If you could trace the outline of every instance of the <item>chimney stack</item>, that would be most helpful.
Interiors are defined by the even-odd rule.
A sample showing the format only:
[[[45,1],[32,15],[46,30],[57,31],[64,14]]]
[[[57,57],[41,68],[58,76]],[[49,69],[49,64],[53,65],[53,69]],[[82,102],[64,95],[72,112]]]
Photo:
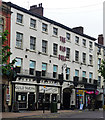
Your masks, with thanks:
[[[72,28],[73,30],[79,33],[83,34],[84,32],[84,28],[81,26]]]
[[[35,14],[37,14],[41,16],[43,16],[43,12],[44,8],[43,9],[42,4],[41,2],[38,6],[36,5],[30,6],[30,10],[29,11]]]
[[[99,44],[104,45],[104,39],[103,34],[99,34],[101,35],[98,35],[98,42]]]

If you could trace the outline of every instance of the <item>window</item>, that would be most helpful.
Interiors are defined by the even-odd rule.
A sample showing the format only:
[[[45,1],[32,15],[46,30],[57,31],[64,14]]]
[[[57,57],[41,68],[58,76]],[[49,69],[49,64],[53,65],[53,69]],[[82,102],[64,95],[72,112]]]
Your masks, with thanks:
[[[30,70],[29,68],[30,75],[34,75],[35,71],[35,61],[30,61]]]
[[[30,21],[30,27],[35,28],[36,28],[36,20],[35,20],[31,18]]]
[[[105,57],[105,49],[103,49],[103,54]]]
[[[83,57],[83,63],[86,64],[86,53],[83,53],[82,59]]]
[[[57,36],[58,34],[58,29],[54,27],[53,28],[53,35]]]
[[[53,46],[53,55],[57,55],[58,47],[58,45],[54,43]]]
[[[79,70],[75,70],[75,76],[79,77]]]
[[[47,64],[46,63],[42,63],[42,76],[46,76]]]
[[[75,61],[78,62],[79,60],[79,51],[75,51]]]
[[[99,70],[101,63],[101,58],[98,58],[98,70]]]
[[[89,55],[89,64],[92,65],[93,63],[93,59],[92,55]]]
[[[89,83],[93,82],[92,81],[93,75],[93,73],[89,72]]]
[[[0,32],[3,32],[4,30],[4,20],[1,16],[0,18]]]
[[[79,37],[75,36],[75,43],[79,44]]]
[[[98,76],[98,86],[101,87],[101,76]]]
[[[91,48],[93,48],[93,44],[90,40],[89,43],[89,48],[93,49]]]
[[[43,53],[47,53],[47,41],[42,40],[42,51]]]
[[[23,23],[23,15],[18,13],[17,14],[17,22],[19,23]]]
[[[66,80],[69,80],[70,76],[70,68],[66,68]]]
[[[16,65],[16,72],[19,73],[21,72],[22,63],[22,59],[20,58],[16,58],[15,67]]]
[[[57,78],[57,67],[58,69],[57,65],[53,65],[53,78]]]
[[[86,40],[84,38],[82,41],[83,46],[86,46]]]
[[[70,59],[70,48],[66,48],[66,58]]]
[[[70,40],[70,34],[68,33],[66,33],[66,38],[69,42]]]
[[[101,48],[99,46],[97,49],[97,53],[101,53]]]
[[[22,46],[23,34],[18,32],[16,34],[16,45],[18,48],[22,48]]]
[[[31,50],[35,50],[36,38],[31,36],[30,37],[30,48]]]
[[[47,24],[42,23],[42,31],[44,32],[48,32],[48,29],[47,26],[48,28]]]
[[[86,71],[83,71],[82,73],[82,77],[86,78]]]

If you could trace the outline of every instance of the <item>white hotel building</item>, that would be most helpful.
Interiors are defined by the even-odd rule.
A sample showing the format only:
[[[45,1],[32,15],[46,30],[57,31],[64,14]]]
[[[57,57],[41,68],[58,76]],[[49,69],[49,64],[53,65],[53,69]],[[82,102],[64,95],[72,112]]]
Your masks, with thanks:
[[[31,107],[35,105],[35,109],[43,109],[42,108],[43,95],[45,98],[45,103],[46,109],[49,109],[50,103],[53,101],[58,103],[58,110],[60,105],[61,107],[66,109],[73,108],[79,108],[80,104],[84,104],[84,108],[87,107],[87,97],[91,97],[95,98],[95,92],[97,88],[97,81],[95,73],[95,53],[94,55],[95,47],[95,43],[96,39],[83,33],[83,27],[78,27],[72,29],[64,25],[49,19],[43,16],[43,8],[41,3],[39,6],[31,6],[31,11],[27,10],[9,2],[10,3],[6,3],[11,7],[11,13],[12,11],[11,18],[11,52],[13,53],[10,58],[10,60],[16,58],[17,61],[15,65],[15,69],[17,73],[15,81],[12,80],[10,90],[13,94],[10,102],[15,101],[19,101],[19,109],[34,109]],[[43,93],[45,89],[45,94]],[[92,94],[88,94],[91,92]]]

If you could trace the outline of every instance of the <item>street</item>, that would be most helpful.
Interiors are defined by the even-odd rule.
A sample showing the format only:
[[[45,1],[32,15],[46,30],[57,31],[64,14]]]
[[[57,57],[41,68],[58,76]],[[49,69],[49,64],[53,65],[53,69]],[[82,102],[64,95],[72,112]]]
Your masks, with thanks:
[[[16,118],[20,120],[22,120],[26,119],[24,120],[28,119],[26,120],[32,119],[36,119],[40,120],[41,118],[46,119],[48,118],[53,119],[53,118],[58,120],[60,119],[64,119],[62,120],[67,119],[73,120],[71,119],[76,120],[77,118],[77,120],[81,119],[82,120],[91,120],[89,119],[94,120],[104,120],[104,117],[105,113],[101,110],[90,111],[86,110],[81,111],[79,110],[61,110],[56,113],[50,113],[50,111],[45,111],[45,113],[44,113],[41,111],[21,111],[18,113],[8,113],[7,117],[5,112],[4,114],[3,112],[3,118],[6,118],[2,120],[10,120],[12,118],[12,120],[16,120]],[[9,117],[10,115],[11,117]]]

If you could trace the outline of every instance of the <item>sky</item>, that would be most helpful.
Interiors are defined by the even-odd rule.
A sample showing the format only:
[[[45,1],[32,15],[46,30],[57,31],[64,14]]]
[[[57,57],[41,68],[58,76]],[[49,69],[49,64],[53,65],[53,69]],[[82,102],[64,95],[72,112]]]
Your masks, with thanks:
[[[86,34],[93,37],[97,38],[99,34],[103,34],[103,3],[105,0],[2,0],[6,2],[11,2],[20,6],[24,8],[28,9],[33,5],[37,5],[41,2],[44,9],[44,16],[55,21],[67,26],[71,28],[81,26],[85,27],[84,28],[84,34]]]

